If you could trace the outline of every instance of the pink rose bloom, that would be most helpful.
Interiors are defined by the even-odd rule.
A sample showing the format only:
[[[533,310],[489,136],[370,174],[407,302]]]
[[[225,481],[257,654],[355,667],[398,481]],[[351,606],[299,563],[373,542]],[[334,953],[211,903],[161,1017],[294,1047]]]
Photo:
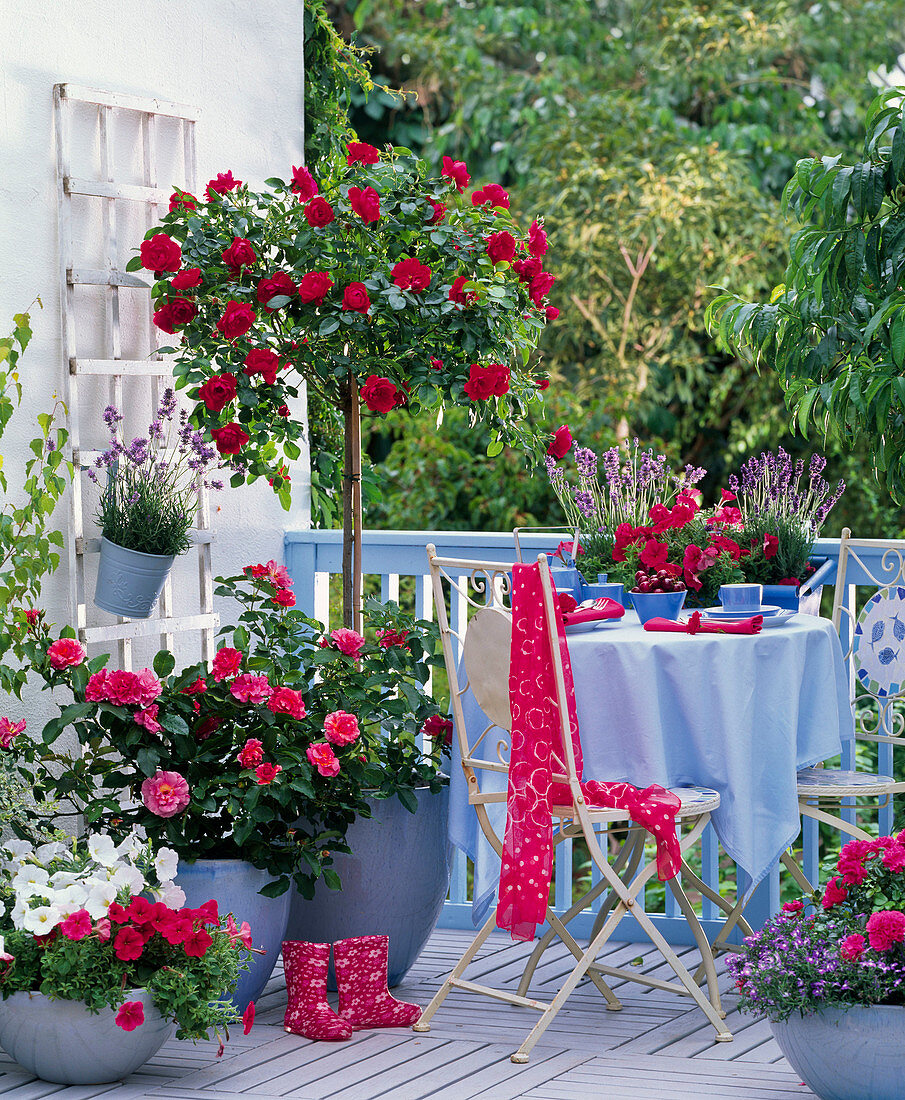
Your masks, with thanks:
[[[267,676],[245,673],[236,677],[230,687],[230,692],[238,700],[242,702],[249,702],[257,704],[266,701],[274,690],[271,686]]]
[[[307,759],[318,771],[323,777],[332,777],[339,773],[340,765],[329,744],[323,742],[310,745],[306,751]]]
[[[88,911],[84,909],[79,909],[68,916],[62,921],[59,927],[62,935],[73,941],[80,941],[89,935],[92,930],[92,923]]]
[[[151,669],[146,668],[139,671],[136,675],[136,690],[139,694],[138,705],[146,708],[161,694],[161,684],[159,680]]]
[[[255,767],[263,761],[263,744],[259,739],[249,738],[240,752],[237,758],[243,769],[250,769]]]
[[[840,945],[839,952],[842,957],[853,961],[857,961],[866,948],[866,942],[864,936],[856,934],[852,934],[843,939]]]
[[[89,676],[86,687],[85,695],[86,701],[103,701],[108,699],[106,684],[108,673],[106,669],[103,669]]]
[[[824,909],[828,909],[844,901],[847,897],[847,891],[837,884],[837,880],[835,876],[827,882],[822,901],[822,905]]]
[[[268,708],[275,714],[283,713],[299,720],[305,717],[306,711],[301,692],[285,687],[277,687],[267,701]]]
[[[267,580],[277,588],[289,588],[293,586],[293,581],[285,566],[280,565],[272,559],[266,563],[246,567],[246,570],[250,570],[253,577],[261,577]]]
[[[355,631],[347,628],[339,628],[331,632],[328,645],[355,659],[359,657],[361,650],[366,643],[364,638]]]
[[[891,871],[898,872],[905,870],[905,849],[897,844],[890,847],[886,847],[881,858],[882,863]]]
[[[357,717],[347,712],[338,711],[327,715],[324,720],[324,731],[328,740],[334,744],[342,746],[352,743],[359,735],[359,729]]]
[[[190,798],[188,785],[183,776],[176,772],[158,770],[153,777],[145,779],[141,786],[142,803],[155,815],[165,818],[173,817],[180,812],[188,805]]]
[[[105,686],[107,694],[107,699],[115,704],[123,706],[141,706],[144,693],[144,689],[137,675],[131,672],[116,670],[108,674]]]
[[[22,720],[18,723],[14,723],[7,717],[0,717],[0,746],[5,749],[9,749],[12,745],[16,737],[24,731],[26,727],[26,720]]]
[[[803,909],[803,902],[800,900],[793,900],[782,905],[782,911],[790,913],[797,913]]]
[[[159,709],[157,705],[153,704],[142,710],[135,713],[133,717],[136,724],[145,728],[152,733],[158,733],[162,727],[157,719]]]
[[[243,654],[237,650],[226,646],[217,651],[212,663],[213,678],[218,682],[235,675],[240,671]]]
[[[894,910],[873,912],[868,919],[866,927],[870,945],[874,950],[883,951],[889,950],[894,944],[905,940],[905,913]]]
[[[76,639],[66,638],[61,638],[51,644],[47,651],[51,666],[57,670],[82,664],[87,655],[83,646]]]
[[[255,773],[258,781],[258,785],[267,785],[273,782],[278,773],[282,771],[281,765],[274,765],[270,763],[262,763],[256,768]],[[337,771],[339,766],[337,765]]]

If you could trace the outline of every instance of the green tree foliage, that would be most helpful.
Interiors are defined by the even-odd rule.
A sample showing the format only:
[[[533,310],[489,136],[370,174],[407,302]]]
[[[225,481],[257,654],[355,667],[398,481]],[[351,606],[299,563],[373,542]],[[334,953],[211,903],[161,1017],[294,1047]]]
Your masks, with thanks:
[[[585,444],[599,448],[634,433],[661,446],[677,461],[694,461],[711,469],[710,489],[719,485],[726,469],[753,450],[779,443],[806,453],[809,443],[788,439],[789,419],[778,378],[756,370],[708,334],[703,317],[715,285],[728,285],[745,297],[762,297],[781,279],[787,230],[780,193],[800,156],[832,150],[854,157],[860,141],[860,120],[873,93],[867,74],[895,62],[904,35],[898,0],[802,4],[779,0],[749,6],[730,0],[598,0],[447,3],[442,0],[345,0],[330,9],[341,32],[378,51],[371,61],[376,85],[403,85],[418,95],[395,99],[385,91],[352,90],[354,126],[369,141],[403,140],[433,161],[446,154],[467,161],[475,186],[498,180],[511,192],[513,211],[544,210],[560,278],[551,296],[562,316],[546,330],[540,349],[555,384],[548,393],[551,428],[567,420]],[[461,483],[480,484],[483,459],[455,430],[410,423],[371,441],[372,455],[385,458],[381,522],[395,527],[394,508],[412,509],[390,487],[410,484],[411,438],[441,438],[459,453]],[[836,518],[876,531],[884,507],[881,490],[870,486],[866,494],[851,494]],[[495,463],[498,501],[530,498],[535,475]],[[831,463],[834,475],[864,465],[840,448]],[[451,526],[471,526],[473,502],[447,515]],[[423,453],[420,468],[425,481],[443,474]],[[506,523],[502,510],[490,526]]]

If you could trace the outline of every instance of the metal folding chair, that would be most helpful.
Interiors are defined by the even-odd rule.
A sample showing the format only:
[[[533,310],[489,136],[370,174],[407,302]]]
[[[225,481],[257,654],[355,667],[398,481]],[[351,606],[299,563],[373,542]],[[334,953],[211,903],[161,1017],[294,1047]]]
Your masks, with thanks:
[[[625,810],[589,808],[582,794],[569,728],[564,675],[558,644],[552,647],[565,768],[552,781],[568,785],[570,804],[550,807],[555,824],[554,845],[582,836],[602,879],[561,918],[547,905],[548,937],[559,937],[576,960],[552,1001],[539,1001],[524,994],[543,947],[539,943],[530,959],[518,993],[465,979],[463,975],[496,925],[496,912],[487,919],[416,1025],[416,1031],[429,1031],[431,1019],[452,989],[483,995],[540,1012],[540,1018],[510,1060],[521,1064],[585,975],[599,989],[609,1010],[621,1010],[621,1003],[603,977],[614,977],[691,997],[714,1027],[717,1041],[732,1040],[721,1009],[715,969],[706,936],[679,882],[669,883],[705,961],[708,995],[701,989],[637,900],[657,868],[633,847],[615,863],[602,846],[595,826],[616,824],[631,828]],[[511,614],[506,604],[512,587],[508,567],[499,563],[439,558],[432,544],[427,550],[443,650],[450,685],[453,719],[470,802],[475,808],[483,834],[499,855],[504,845],[487,812],[488,804],[506,802],[506,790],[482,790],[482,779],[487,773],[508,774],[509,730],[510,719],[508,693]],[[675,982],[595,962],[626,914],[631,913],[677,977]],[[676,819],[687,827],[679,841],[683,853],[696,843],[720,801],[717,792],[702,788],[676,788],[683,805]],[[585,950],[568,931],[567,923],[606,890],[608,894],[605,919]],[[541,554],[538,562],[543,588],[546,629],[550,638],[556,638],[558,613],[546,558]],[[490,724],[475,738],[466,729],[461,699],[470,687]],[[496,759],[486,760],[476,752],[490,734],[497,741]],[[455,641],[462,650],[467,679],[461,684]]]

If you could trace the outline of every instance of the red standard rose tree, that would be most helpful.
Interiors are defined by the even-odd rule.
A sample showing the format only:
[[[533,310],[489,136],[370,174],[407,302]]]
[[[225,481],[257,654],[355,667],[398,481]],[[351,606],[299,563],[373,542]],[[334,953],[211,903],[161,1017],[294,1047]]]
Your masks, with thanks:
[[[303,381],[343,413],[345,425],[344,520],[344,621],[349,628],[360,609],[360,404],[380,416],[399,406],[440,408],[451,403],[465,405],[494,429],[494,453],[506,442],[534,446],[534,440],[519,426],[526,404],[538,396],[539,382],[529,367],[530,352],[553,309],[546,301],[555,278],[542,269],[548,241],[538,220],[523,234],[513,222],[505,189],[493,183],[466,195],[470,178],[465,164],[444,158],[439,176],[407,151],[355,143],[316,180],[305,168],[293,168],[291,180],[268,179],[269,190],[258,194],[227,173],[210,182],[205,200],[177,191],[163,225],[151,230],[128,269],[154,272],[155,322],[164,332],[181,335],[176,379],[197,401],[195,417],[235,466],[234,484],[267,476],[287,508],[290,490],[282,462],[297,458],[302,427],[288,406]]]

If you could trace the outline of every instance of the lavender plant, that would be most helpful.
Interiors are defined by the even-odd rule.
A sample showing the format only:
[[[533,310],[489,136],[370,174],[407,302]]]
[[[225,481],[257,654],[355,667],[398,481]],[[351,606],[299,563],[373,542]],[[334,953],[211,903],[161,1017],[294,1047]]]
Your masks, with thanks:
[[[219,465],[217,450],[205,443],[201,432],[189,424],[187,410],[177,411],[175,392],[169,387],[163,394],[147,436],[134,438],[127,446],[120,438],[121,413],[111,404],[102,416],[110,434],[110,446],[95,461],[95,468],[88,471],[88,477],[99,484],[98,469],[107,471],[96,519],[105,538],[122,547],[150,554],[171,556],[183,553],[190,546],[189,531],[193,523],[197,493],[201,487],[222,490],[223,482],[209,476]]]
[[[741,522],[740,543],[753,550],[741,563],[747,579],[769,584],[804,580],[808,572],[808,562],[814,543],[829,513],[846,488],[842,480],[833,489],[823,476],[826,460],[818,454],[811,457],[806,476],[804,459],[793,460],[782,447],[776,453],[764,452],[747,460],[740,469],[740,473],[729,478],[730,490],[735,494]]]

